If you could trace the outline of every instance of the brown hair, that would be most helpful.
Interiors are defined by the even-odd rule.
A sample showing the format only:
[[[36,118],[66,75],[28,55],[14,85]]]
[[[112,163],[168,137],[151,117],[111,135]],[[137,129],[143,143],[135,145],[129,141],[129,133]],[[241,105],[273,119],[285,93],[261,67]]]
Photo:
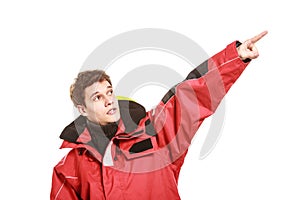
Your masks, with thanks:
[[[75,106],[80,105],[82,105],[86,106],[84,96],[85,98],[85,88],[86,88],[97,82],[101,82],[105,80],[109,82],[111,85],[111,81],[109,76],[102,70],[90,70],[86,71],[80,72],[74,82],[70,87],[70,96],[72,101]]]

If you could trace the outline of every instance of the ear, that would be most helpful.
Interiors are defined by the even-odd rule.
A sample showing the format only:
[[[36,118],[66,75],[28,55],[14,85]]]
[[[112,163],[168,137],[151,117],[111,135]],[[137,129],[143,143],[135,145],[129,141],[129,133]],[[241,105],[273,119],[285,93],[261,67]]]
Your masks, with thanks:
[[[85,106],[81,105],[77,105],[77,108],[81,115],[83,116],[87,116],[86,110]]]

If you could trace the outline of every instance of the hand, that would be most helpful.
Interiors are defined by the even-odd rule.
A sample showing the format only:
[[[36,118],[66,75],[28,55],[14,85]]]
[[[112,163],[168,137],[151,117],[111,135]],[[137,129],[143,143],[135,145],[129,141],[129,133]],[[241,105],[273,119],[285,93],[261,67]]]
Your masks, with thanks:
[[[268,33],[266,30],[258,35],[252,38],[247,40],[240,45],[237,49],[239,57],[243,60],[250,59],[254,59],[258,57],[259,55],[258,51],[255,45],[256,42],[258,41]]]

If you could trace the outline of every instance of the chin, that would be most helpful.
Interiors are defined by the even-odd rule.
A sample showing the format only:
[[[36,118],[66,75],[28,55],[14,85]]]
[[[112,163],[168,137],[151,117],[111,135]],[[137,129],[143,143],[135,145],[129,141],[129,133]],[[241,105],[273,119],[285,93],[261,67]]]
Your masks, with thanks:
[[[113,123],[119,121],[120,117],[118,114],[117,116],[115,116],[109,120],[108,119],[109,123]]]

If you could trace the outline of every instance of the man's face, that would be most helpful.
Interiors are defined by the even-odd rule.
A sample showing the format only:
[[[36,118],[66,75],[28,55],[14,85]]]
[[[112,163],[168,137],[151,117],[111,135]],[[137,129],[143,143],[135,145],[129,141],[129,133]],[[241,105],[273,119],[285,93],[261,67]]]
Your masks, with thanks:
[[[81,106],[83,105],[78,106],[79,111],[82,115],[87,117],[90,121],[97,123],[101,125],[105,125],[109,123],[118,121],[120,118],[120,114],[118,102],[113,92],[113,88],[112,87],[108,81],[104,80],[104,81],[95,83],[85,89],[85,102],[86,106]]]

